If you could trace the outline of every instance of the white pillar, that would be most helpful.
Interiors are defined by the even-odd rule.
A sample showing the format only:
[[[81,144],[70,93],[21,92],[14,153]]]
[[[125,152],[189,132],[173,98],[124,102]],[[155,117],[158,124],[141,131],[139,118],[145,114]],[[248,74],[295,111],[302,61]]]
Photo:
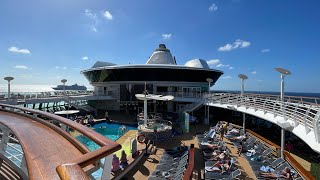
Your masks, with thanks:
[[[109,156],[105,157],[104,166],[103,165],[103,170],[102,174],[101,179],[106,180],[110,180],[111,178],[112,161],[112,156],[114,155],[110,154]]]
[[[9,102],[11,98],[10,95],[10,81],[8,81],[8,100]]]
[[[243,113],[243,129],[245,133],[245,124],[246,120],[245,113]]]
[[[284,158],[284,154],[285,140],[285,130],[283,127],[281,130],[281,157]]]
[[[148,124],[147,123],[147,100],[145,96],[144,105],[144,125]]]
[[[241,96],[243,99],[244,91],[244,79],[241,79]],[[245,113],[243,113],[243,129],[245,133],[245,124],[246,118],[245,120],[246,116],[245,118]]]
[[[210,106],[208,104],[208,113],[207,114],[208,116],[206,124],[209,124],[210,120],[210,116],[209,109],[210,111]]]
[[[281,74],[281,97],[280,95],[281,101],[281,107],[284,120],[285,120],[285,116],[284,101],[284,74]],[[285,139],[285,129],[283,128],[281,128],[281,157],[284,158],[284,154],[282,153],[284,153]]]

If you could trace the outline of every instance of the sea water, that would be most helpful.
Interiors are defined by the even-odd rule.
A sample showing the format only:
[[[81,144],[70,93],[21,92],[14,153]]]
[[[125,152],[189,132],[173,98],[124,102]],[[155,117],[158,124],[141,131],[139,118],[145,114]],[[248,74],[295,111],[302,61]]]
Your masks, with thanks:
[[[14,93],[21,92],[44,92],[53,91],[55,90],[51,88],[53,87],[56,87],[56,85],[27,85],[15,84],[11,84],[10,89],[10,91]],[[8,89],[8,85],[6,84],[0,84],[0,93],[7,93]],[[93,89],[90,85],[87,90],[91,90]]]

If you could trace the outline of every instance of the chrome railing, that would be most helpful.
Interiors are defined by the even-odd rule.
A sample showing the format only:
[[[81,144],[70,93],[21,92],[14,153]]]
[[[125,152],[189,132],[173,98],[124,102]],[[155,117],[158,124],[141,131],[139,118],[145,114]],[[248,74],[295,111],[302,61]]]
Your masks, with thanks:
[[[72,96],[89,95],[93,95],[93,91],[82,91],[66,90],[65,92],[61,91],[56,91],[38,92],[14,92],[10,94],[10,99],[13,100],[18,100],[22,101],[24,100],[39,99],[56,98],[60,97],[64,95]],[[8,98],[8,93],[4,92],[0,92],[0,100],[7,100]]]
[[[197,98],[201,97],[203,93],[197,92],[158,92],[155,94],[160,95],[171,95],[175,97],[186,98]]]
[[[23,179],[28,179],[28,173],[24,154],[21,146],[19,142],[15,137],[13,132],[6,126],[2,124],[0,124],[0,128],[1,134],[0,132],[1,137],[0,148],[0,159],[2,159],[10,165],[22,178]]]
[[[273,114],[274,117],[279,116],[284,118],[284,120],[291,120],[294,122],[294,126],[303,125],[307,134],[312,130],[313,130],[315,134],[316,140],[319,144],[320,140],[319,128],[320,112],[320,106],[318,103],[320,99],[318,98],[305,97],[291,96],[285,96],[283,100],[281,100],[280,96],[273,95],[255,94],[244,94],[242,97],[241,94],[229,93],[212,93],[204,96],[208,103],[214,103],[232,105],[238,107],[244,107],[247,109],[252,109],[255,111],[260,110],[264,112],[264,114],[269,113]]]

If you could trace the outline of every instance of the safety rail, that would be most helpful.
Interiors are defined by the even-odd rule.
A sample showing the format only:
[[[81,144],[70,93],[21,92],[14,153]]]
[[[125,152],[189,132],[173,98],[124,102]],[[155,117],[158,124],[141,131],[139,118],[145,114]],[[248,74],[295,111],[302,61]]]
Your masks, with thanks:
[[[299,125],[304,125],[306,134],[313,130],[317,144],[320,142],[320,130],[319,126],[320,114],[320,106],[318,103],[320,99],[318,98],[301,97],[295,96],[285,96],[283,100],[281,100],[280,96],[273,95],[255,94],[244,94],[244,95],[232,93],[212,93],[210,94],[206,94],[205,97],[208,103],[214,103],[230,105],[237,107],[245,107],[245,109],[252,109],[255,111],[259,110],[264,112],[264,114],[269,113],[273,114],[274,118],[278,116],[283,117],[284,121],[291,120],[293,123],[293,127],[297,127]]]
[[[161,95],[171,95],[175,97],[186,98],[198,98],[202,96],[202,93],[200,92],[156,92],[156,94]]]
[[[0,148],[0,159],[2,159],[7,163],[8,163],[13,170],[14,171],[23,179],[27,179],[28,177],[28,173],[26,165],[25,157],[21,146],[19,142],[16,138],[13,137],[14,133],[6,126],[2,124],[0,124],[1,137]]]
[[[108,170],[105,171],[111,162],[111,157],[110,155],[120,149],[121,149],[121,145],[109,139],[89,128],[67,119],[56,115],[41,111],[20,107],[10,105],[0,104],[0,111],[6,111],[11,113],[15,113],[29,118],[42,124],[50,128],[58,133],[71,143],[74,146],[83,154],[82,156],[72,160],[68,163],[62,164],[60,166],[56,167],[60,177],[62,177],[62,171],[71,170],[67,168],[61,168],[70,164],[74,164],[80,166],[80,170],[83,171],[89,165],[94,165],[99,167],[97,168],[103,167],[103,172],[102,177],[109,177],[106,174]],[[72,129],[82,134],[87,137],[95,143],[101,147],[94,151],[90,151],[82,144],[68,133],[68,129]],[[37,167],[33,167],[29,155],[29,152],[25,153],[26,165],[28,170]],[[28,174],[28,179],[36,179],[40,177],[34,177],[34,174]],[[101,165],[100,159],[105,158],[106,159],[104,165]],[[78,172],[63,172],[63,174],[70,174],[70,175],[78,173]],[[61,128],[54,124],[52,124],[56,122],[61,123]],[[22,143],[22,148],[23,152],[27,152]],[[20,143],[19,137],[17,138]],[[64,179],[70,179],[69,177]],[[84,172],[79,172],[81,174]],[[94,171],[90,171],[91,173]]]
[[[147,119],[147,120],[146,124],[150,125],[150,126],[154,124],[162,124],[167,127],[172,127],[172,122],[167,120],[159,119]],[[139,128],[145,125],[144,120],[143,122],[142,120],[138,122],[138,129],[141,129]]]
[[[67,90],[65,91],[55,91],[37,92],[16,92],[10,93],[10,99],[13,100],[22,101],[34,99],[35,99],[56,98],[65,95],[72,96],[89,95],[93,95],[94,92],[93,91]],[[0,100],[7,100],[8,98],[8,93],[4,92],[0,92]]]

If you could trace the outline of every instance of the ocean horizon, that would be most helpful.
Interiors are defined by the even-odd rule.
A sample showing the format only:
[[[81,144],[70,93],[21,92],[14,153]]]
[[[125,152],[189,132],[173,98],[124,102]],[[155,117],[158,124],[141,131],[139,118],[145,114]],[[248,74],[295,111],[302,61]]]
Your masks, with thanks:
[[[51,87],[56,87],[56,85],[29,85],[15,84],[11,84],[10,89],[10,90],[12,93],[23,92],[41,92],[56,91]],[[8,89],[8,85],[6,84],[0,84],[0,93],[7,93]],[[87,88],[87,90],[93,90],[93,87],[91,86],[86,86]]]
[[[25,92],[41,92],[56,91],[51,87],[56,87],[56,85],[29,85],[15,84],[11,84],[11,86],[10,88],[12,93]],[[288,96],[294,96],[313,97],[320,97],[320,93],[310,92],[285,92],[285,95]],[[245,91],[245,93],[263,94],[280,95],[280,92],[272,91]],[[0,84],[0,93],[3,94],[3,93],[7,93],[8,88],[7,84]],[[240,93],[240,91],[232,90],[212,90],[212,92],[229,92]],[[93,88],[91,85],[87,85],[89,86],[86,86],[88,90],[93,90]]]

